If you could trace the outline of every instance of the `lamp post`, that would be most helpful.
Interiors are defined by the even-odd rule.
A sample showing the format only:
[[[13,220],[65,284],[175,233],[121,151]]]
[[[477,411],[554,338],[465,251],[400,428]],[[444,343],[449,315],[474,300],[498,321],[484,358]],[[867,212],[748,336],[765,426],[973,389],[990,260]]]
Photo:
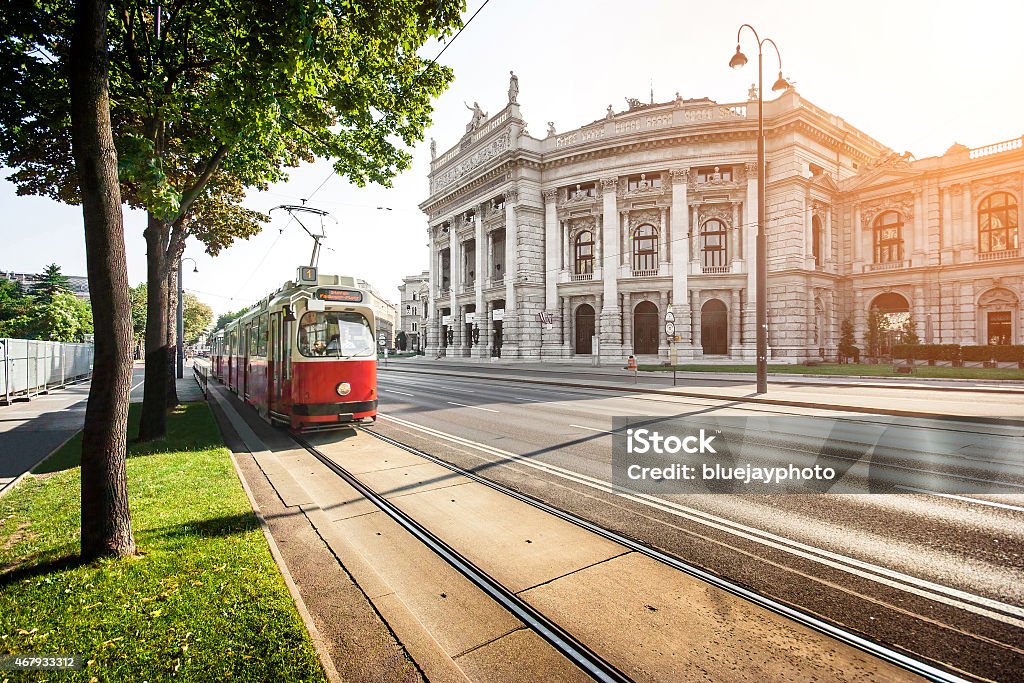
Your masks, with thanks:
[[[183,314],[183,261],[186,260],[192,261],[194,268],[192,273],[198,273],[197,265],[193,258],[188,257],[178,259],[177,290],[176,323],[177,340],[176,349],[176,375],[179,379],[183,377],[184,373],[184,361],[183,338],[184,331]]]
[[[758,220],[756,240],[755,274],[756,346],[757,363],[756,368],[756,393],[767,393],[767,252],[765,226],[766,216],[765,175],[765,141],[763,111],[763,44],[770,43],[776,52],[780,68],[778,78],[772,87],[772,91],[784,91],[791,86],[782,75],[781,66],[781,56],[776,44],[769,38],[761,39],[754,28],[748,24],[744,24],[738,29],[736,51],[729,63],[730,68],[740,68],[748,62],[747,58],[740,50],[740,38],[744,28],[748,28],[753,33],[758,46],[758,127],[757,150],[758,198]]]

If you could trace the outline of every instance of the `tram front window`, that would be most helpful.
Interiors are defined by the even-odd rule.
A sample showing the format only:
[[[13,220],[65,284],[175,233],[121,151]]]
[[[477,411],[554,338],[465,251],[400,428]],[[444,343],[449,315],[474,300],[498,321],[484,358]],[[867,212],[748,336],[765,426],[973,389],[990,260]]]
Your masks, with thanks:
[[[375,357],[376,351],[370,326],[366,318],[358,312],[306,312],[301,318],[298,328],[298,349],[303,356],[312,357]]]

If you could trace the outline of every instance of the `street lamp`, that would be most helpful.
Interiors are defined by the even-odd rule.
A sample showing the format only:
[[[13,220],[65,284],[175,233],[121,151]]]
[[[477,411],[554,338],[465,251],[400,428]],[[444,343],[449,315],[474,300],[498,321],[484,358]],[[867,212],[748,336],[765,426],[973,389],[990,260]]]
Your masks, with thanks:
[[[183,261],[187,260],[192,261],[194,268],[192,273],[198,273],[197,263],[191,257],[186,257],[178,259],[177,292],[176,321],[177,340],[176,351],[176,375],[179,379],[183,377],[184,373],[184,360],[183,337],[184,332],[183,313]]]
[[[756,346],[757,363],[756,382],[756,393],[767,393],[767,253],[765,228],[766,214],[765,179],[765,140],[763,114],[763,47],[764,43],[770,43],[776,52],[780,69],[778,78],[772,87],[772,91],[783,91],[791,87],[782,75],[781,66],[781,56],[776,44],[769,38],[761,39],[754,28],[748,24],[744,24],[738,29],[736,52],[729,61],[730,68],[740,68],[748,62],[740,47],[740,37],[744,28],[748,28],[753,33],[758,45],[758,128],[757,151],[758,201],[758,220],[756,242],[755,274]]]

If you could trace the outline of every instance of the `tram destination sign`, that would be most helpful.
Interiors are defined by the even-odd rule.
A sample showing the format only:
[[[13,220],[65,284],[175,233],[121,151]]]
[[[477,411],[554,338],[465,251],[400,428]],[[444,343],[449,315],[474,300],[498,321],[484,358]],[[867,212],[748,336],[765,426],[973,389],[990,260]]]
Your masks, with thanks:
[[[361,303],[363,300],[363,294],[360,290],[337,289],[329,289],[321,288],[316,291],[316,298],[323,301],[349,303]]]

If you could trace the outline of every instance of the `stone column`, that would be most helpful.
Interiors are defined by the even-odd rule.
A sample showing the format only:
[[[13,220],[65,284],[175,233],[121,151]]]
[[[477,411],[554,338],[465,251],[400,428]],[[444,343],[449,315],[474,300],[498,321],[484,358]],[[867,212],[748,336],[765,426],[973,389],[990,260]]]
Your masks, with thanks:
[[[635,343],[633,339],[633,319],[632,312],[633,308],[632,293],[626,292],[623,296],[624,300],[623,305],[624,314],[622,317],[622,334],[621,338],[623,341],[623,355],[629,355],[634,353],[635,347]]]
[[[437,310],[436,299],[439,295],[438,286],[440,275],[438,248],[433,230],[429,225],[427,230],[429,249],[428,290],[427,299],[424,303],[425,308],[424,315],[426,319],[425,340],[425,346],[424,351],[426,355],[432,357],[436,355],[439,345],[439,335],[440,317]]]
[[[927,266],[926,227],[926,214],[924,204],[924,188],[923,183],[914,187],[914,209],[912,254],[908,255],[913,267]]]
[[[853,273],[858,274],[863,271],[863,260],[861,236],[862,236],[861,211],[859,204],[854,206],[853,224],[851,232],[851,245],[853,253]]]
[[[742,353],[745,358],[756,358],[756,304],[757,300],[756,275],[757,264],[756,253],[756,238],[758,230],[758,172],[756,163],[746,163],[747,190],[744,202],[745,212],[744,258],[747,276],[746,290],[747,296],[742,313],[743,317],[743,328],[751,332],[744,339]]]
[[[563,271],[572,271],[573,266],[572,259],[573,258],[570,241],[570,227],[567,221],[563,221],[561,225],[562,235],[562,256],[561,267]]]
[[[487,271],[486,275],[488,284],[490,285],[493,276],[494,264],[493,245],[494,247],[493,238],[493,230],[487,233],[487,261],[485,266]]]
[[[669,293],[663,289],[660,293],[659,320],[659,338],[660,342],[658,348],[659,360],[664,361],[670,360],[669,355],[669,345],[672,341],[668,337],[665,331],[665,323],[664,318],[665,314],[669,309]]]
[[[824,210],[824,219],[823,252],[823,263],[831,263],[833,259],[832,246],[832,214],[833,210],[831,205],[827,205]]]
[[[676,168],[669,171],[672,189],[672,201],[670,219],[672,223],[671,234],[677,237],[670,242],[671,254],[672,290],[673,311],[676,321],[677,332],[681,337],[681,342],[677,346],[677,358],[693,358],[693,342],[691,334],[688,283],[688,273],[690,258],[690,216],[687,200],[688,178],[688,168]]]
[[[661,225],[658,250],[659,256],[659,275],[666,275],[670,274],[669,256],[670,254],[669,248],[672,232],[669,227],[667,215],[667,207],[661,208]]]
[[[813,210],[809,187],[803,199],[804,225],[804,246],[803,250],[804,260],[804,267],[808,269],[814,269],[813,238]]]
[[[973,260],[975,250],[976,238],[976,232],[975,223],[973,219],[973,204],[972,195],[969,183],[964,183],[961,202],[961,220],[960,233],[956,242],[960,245],[960,261],[963,262]]]
[[[561,317],[562,323],[561,332],[562,330],[562,357],[568,357],[572,355],[572,344],[574,325],[571,315],[571,302],[569,296],[561,296],[561,307],[562,313]]]
[[[520,324],[515,297],[516,293],[515,285],[518,278],[518,230],[516,209],[519,197],[518,188],[513,187],[505,191],[505,222],[506,228],[505,281],[505,310],[502,327],[503,333],[502,358],[517,358],[519,346],[519,328]]]
[[[700,297],[701,290],[693,289],[690,292],[691,303],[690,307],[691,311],[691,320],[693,357],[698,358],[703,355],[701,340]]]
[[[805,294],[807,297],[805,304],[805,349],[806,356],[805,360],[819,359],[818,348],[816,341],[814,332],[817,324],[815,302],[815,293],[813,288],[807,287]],[[823,336],[823,331],[819,329],[819,334]]]
[[[486,275],[485,240],[485,236],[483,220],[483,205],[476,207],[475,216],[475,305],[475,324],[479,329],[479,342],[473,346],[471,352],[473,357],[480,358],[488,358],[490,353],[489,344],[489,337],[487,333],[488,317],[485,310],[483,288]]]
[[[742,228],[739,212],[739,206],[738,202],[733,202],[731,206],[732,210],[732,224],[730,232],[730,245],[728,259],[731,264],[730,272],[739,272],[742,264],[742,255],[740,249],[740,235]]]
[[[699,209],[698,205],[695,204],[690,207],[692,214],[689,222],[691,233],[691,239],[689,240],[690,254],[690,260],[694,265],[694,269],[689,272],[700,273],[698,266],[700,259],[700,238]]]
[[[952,198],[952,186],[940,189],[942,200],[941,263],[945,266],[953,263],[952,255],[953,241]]]
[[[602,239],[597,243],[602,246],[601,261],[603,265],[603,305],[600,311],[600,355],[602,360],[617,361],[621,360],[622,354],[620,312],[618,302],[617,264],[619,257],[617,246],[618,237],[616,228],[618,224],[617,191],[617,178],[609,177],[601,180],[603,193]]]
[[[619,221],[617,225],[619,238],[619,251],[620,255],[619,262],[619,267],[616,271],[617,276],[623,267],[627,272],[631,272],[632,268],[631,256],[632,254],[631,248],[628,212],[624,211],[619,213]]]
[[[739,290],[734,288],[730,293],[729,318],[728,339],[730,356],[737,356],[741,355],[741,335],[740,331],[741,321],[740,303]]]
[[[460,310],[456,300],[458,292],[461,288],[461,263],[462,259],[460,242],[457,236],[457,227],[456,220],[453,216],[450,220],[449,239],[450,286],[449,295],[449,304],[451,312],[451,322],[448,328],[453,331],[452,342],[447,349],[448,356],[458,355],[456,349],[460,348],[462,335]]]
[[[561,315],[557,291],[560,238],[557,211],[557,191],[552,188],[543,192],[545,237],[545,267],[544,278],[545,294],[544,311],[556,319]],[[561,335],[559,326],[552,324],[551,329],[545,324],[542,328],[542,341],[541,358],[558,358],[560,354]]]

